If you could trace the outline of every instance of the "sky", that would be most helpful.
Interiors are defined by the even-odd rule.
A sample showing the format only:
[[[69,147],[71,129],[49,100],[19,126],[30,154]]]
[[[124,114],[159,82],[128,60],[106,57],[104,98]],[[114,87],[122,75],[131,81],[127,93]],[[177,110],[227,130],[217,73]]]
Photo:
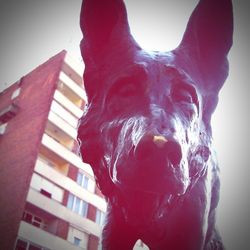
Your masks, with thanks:
[[[250,164],[248,156],[249,152],[249,106],[250,95],[249,84],[249,54],[250,34],[248,25],[249,5],[246,1],[234,0],[234,44],[229,54],[230,74],[220,94],[220,100],[212,121],[214,141],[216,147],[221,169],[221,195],[217,218],[217,223],[226,246],[228,250],[245,249],[250,249],[249,237],[250,227],[250,203],[249,170]],[[45,0],[41,1],[35,0],[6,0],[0,2],[0,91],[16,81],[57,53],[65,49],[74,57],[81,60],[79,46],[80,41],[82,37],[79,25],[80,0],[69,1],[61,0]],[[177,46],[181,39],[188,19],[198,0],[157,0],[143,0],[143,6],[141,0],[125,0],[127,7],[131,31],[137,41],[144,49],[169,51]]]

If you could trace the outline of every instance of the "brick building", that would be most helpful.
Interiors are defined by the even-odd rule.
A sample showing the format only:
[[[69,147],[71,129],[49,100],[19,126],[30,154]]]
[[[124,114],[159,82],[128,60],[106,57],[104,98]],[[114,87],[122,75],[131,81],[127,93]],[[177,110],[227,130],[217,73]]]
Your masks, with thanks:
[[[78,119],[82,116],[82,108],[86,100],[82,82],[82,68],[63,50],[58,54],[15,83],[0,94],[0,250],[16,249],[20,250],[35,249],[97,249],[99,236],[101,232],[101,227],[106,209],[106,203],[95,185],[92,171],[89,165],[82,162],[77,152],[77,144],[76,140]]]

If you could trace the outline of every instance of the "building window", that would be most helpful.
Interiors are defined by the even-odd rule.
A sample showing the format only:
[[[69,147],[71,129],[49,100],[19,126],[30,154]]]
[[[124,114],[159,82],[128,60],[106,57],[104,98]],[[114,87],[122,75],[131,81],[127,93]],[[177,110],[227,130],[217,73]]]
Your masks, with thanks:
[[[26,250],[28,245],[28,243],[20,239],[18,239],[16,243],[16,245],[15,250]]]
[[[77,246],[80,246],[81,241],[82,240],[76,237],[74,237],[74,241],[73,244]]]
[[[32,224],[37,227],[42,228],[43,226],[44,228],[43,223],[42,219],[36,216],[34,216],[33,221],[33,223]]]
[[[67,240],[74,245],[83,249],[88,249],[88,240],[89,236],[88,233],[85,232],[75,228],[69,225],[68,232]]]
[[[96,217],[95,221],[98,225],[102,226],[104,223],[105,217],[105,213],[101,211],[98,209],[96,211]]]
[[[74,212],[82,216],[82,217],[86,217],[87,216],[88,204],[88,203],[84,201],[70,193],[68,199],[67,207]]]
[[[49,198],[53,197],[52,196],[51,193],[50,193],[43,189],[42,190],[41,188],[40,193]]]
[[[22,217],[23,221],[24,221],[35,226],[39,228],[45,228],[45,224],[43,220],[39,217],[32,214],[26,211],[24,211],[23,215],[23,219]]]
[[[78,184],[85,189],[91,192],[94,192],[95,190],[95,182],[83,173],[82,172],[78,172],[77,177],[77,181],[76,179],[77,184]]]
[[[13,249],[18,250],[50,250],[41,246],[39,246],[23,239],[18,238],[16,242],[15,248]]]
[[[16,116],[19,110],[19,107],[15,104],[14,103],[10,104],[10,105],[6,107],[1,110],[0,111],[0,123],[6,123],[10,120]]]
[[[42,250],[43,248],[38,247],[31,244],[30,244],[28,249],[31,250]]]
[[[88,189],[89,179],[87,176],[80,172],[78,172],[77,179],[77,183],[82,187],[86,189]]]

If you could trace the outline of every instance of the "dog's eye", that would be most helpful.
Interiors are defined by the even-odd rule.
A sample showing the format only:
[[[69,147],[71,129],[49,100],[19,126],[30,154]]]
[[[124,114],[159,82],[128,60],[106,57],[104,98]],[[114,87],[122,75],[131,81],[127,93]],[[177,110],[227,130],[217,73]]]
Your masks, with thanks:
[[[125,98],[133,96],[137,94],[137,93],[141,91],[139,90],[141,85],[140,82],[137,81],[136,76],[128,76],[130,77],[125,77],[118,80],[112,87],[109,92],[109,96],[118,96],[122,98]]]
[[[176,102],[181,102],[188,103],[192,104],[193,103],[197,104],[197,95],[195,90],[194,87],[188,84],[178,84],[174,86],[172,90],[172,99]]]
[[[120,82],[114,86],[113,87],[109,93],[106,100],[108,110],[113,114],[115,114],[120,112],[125,109],[127,109],[132,106],[130,105],[136,103],[137,97],[140,92],[138,85],[137,85],[130,81],[129,82],[125,81],[121,82]]]
[[[127,78],[118,79],[120,80],[116,82],[109,91],[107,96],[107,100],[111,102],[113,98],[125,99],[129,99],[137,95],[141,92],[141,85],[139,81],[139,83],[132,77],[125,77]]]
[[[117,89],[116,93],[113,94],[117,94],[121,97],[126,97],[124,98],[129,97],[134,95],[138,92],[137,91],[135,84],[129,83],[125,85],[124,85],[118,89]]]
[[[189,91],[182,89],[183,90],[176,91],[173,96],[175,101],[179,102],[183,102],[192,103],[193,101],[193,99],[191,93]]]

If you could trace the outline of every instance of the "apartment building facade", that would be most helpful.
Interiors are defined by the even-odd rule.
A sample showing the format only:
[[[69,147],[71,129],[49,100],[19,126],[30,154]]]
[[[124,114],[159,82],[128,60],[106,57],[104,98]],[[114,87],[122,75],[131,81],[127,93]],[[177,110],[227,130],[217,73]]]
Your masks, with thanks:
[[[82,109],[86,101],[81,77],[83,70],[66,52],[62,51],[11,86],[0,94],[0,169],[1,173],[0,180],[0,241],[1,249],[76,249],[97,249],[101,228],[106,210],[106,202],[96,187],[92,171],[89,165],[82,162],[79,156],[76,138],[78,121],[82,114]]]

